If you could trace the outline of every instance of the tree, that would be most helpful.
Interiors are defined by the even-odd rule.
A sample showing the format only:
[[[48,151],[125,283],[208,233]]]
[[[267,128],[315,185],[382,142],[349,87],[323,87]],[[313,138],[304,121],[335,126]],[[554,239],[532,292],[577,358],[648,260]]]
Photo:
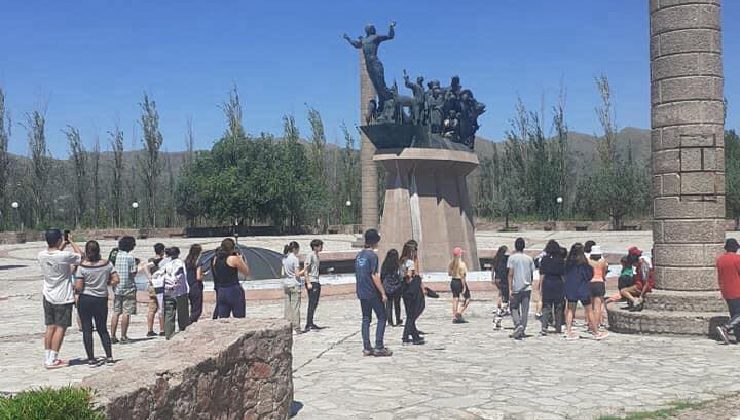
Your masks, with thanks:
[[[31,167],[28,179],[30,179],[30,202],[31,206],[30,219],[37,227],[46,221],[48,213],[48,193],[49,175],[52,165],[51,158],[47,146],[45,135],[45,117],[41,111],[36,110],[26,115],[26,122],[25,127],[28,133],[28,141],[31,158]]]
[[[736,230],[740,228],[740,136],[733,130],[725,131],[725,143],[726,187],[726,208],[727,212],[735,221],[735,226]]]
[[[192,123],[192,118],[188,116],[186,126],[186,157],[185,164],[192,164],[194,157],[194,146],[195,140]]]
[[[111,138],[110,142],[113,154],[113,159],[112,176],[110,188],[112,201],[111,203],[112,209],[113,225],[121,227],[122,221],[123,178],[123,156],[124,140],[123,133],[117,126],[113,132],[108,132]]]
[[[162,135],[159,130],[159,117],[155,102],[149,98],[145,92],[143,101],[140,105],[142,112],[140,123],[143,130],[143,137],[142,142],[144,146],[145,156],[139,162],[146,195],[148,223],[151,227],[156,227],[157,203],[156,199],[158,183],[162,169],[162,165],[159,154],[163,141]]]
[[[361,178],[358,153],[355,147],[356,141],[354,137],[348,129],[343,123],[341,127],[345,141],[345,146],[342,152],[341,171],[341,180],[340,178],[341,191],[339,199],[343,216],[341,222],[353,224],[358,223],[360,216]],[[345,200],[349,201],[350,205],[347,209]]]
[[[10,163],[8,151],[9,140],[11,135],[11,125],[12,127],[10,116],[6,109],[5,100],[5,94],[2,88],[0,88],[0,205],[3,209],[7,208],[7,187],[10,176]],[[2,219],[0,219],[0,225],[2,225]]]
[[[101,191],[100,186],[101,182],[100,175],[101,149],[99,136],[97,134],[93,148],[93,150],[90,156],[92,177],[93,191],[94,219],[94,226],[97,227],[101,219],[101,207],[100,203],[101,199]]]
[[[329,199],[329,187],[326,182],[327,178],[325,149],[326,147],[326,139],[324,125],[319,111],[314,108],[308,107],[308,120],[311,127],[311,136],[309,150],[309,171],[314,188],[308,198],[308,211],[318,219],[318,227],[321,232],[325,232],[328,227],[328,221],[330,212]]]
[[[287,223],[291,230],[295,230],[303,223],[308,220],[305,208],[310,192],[310,184],[304,174],[306,163],[306,156],[304,147],[299,142],[300,134],[293,115],[284,115],[283,120],[283,139],[280,165],[282,169],[285,200]]]
[[[82,220],[85,217],[87,205],[88,182],[87,171],[87,153],[81,139],[80,134],[78,129],[72,126],[68,126],[67,129],[63,131],[67,138],[70,152],[70,159],[74,173],[74,195],[76,204],[75,213],[75,226],[79,227]]]

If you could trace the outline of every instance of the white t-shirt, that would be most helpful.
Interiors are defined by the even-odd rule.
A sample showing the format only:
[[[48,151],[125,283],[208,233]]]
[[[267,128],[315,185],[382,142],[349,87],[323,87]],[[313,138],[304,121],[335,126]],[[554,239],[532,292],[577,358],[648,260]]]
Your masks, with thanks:
[[[289,253],[282,261],[284,274],[284,279],[283,283],[285,287],[298,287],[302,286],[303,282],[303,278],[296,275],[299,270],[300,262],[297,256],[293,253]]]
[[[72,265],[79,265],[81,262],[81,256],[70,251],[50,250],[44,250],[39,253],[37,258],[44,278],[43,289],[43,295],[48,302],[54,304],[64,304],[74,302],[74,291],[72,273]]]

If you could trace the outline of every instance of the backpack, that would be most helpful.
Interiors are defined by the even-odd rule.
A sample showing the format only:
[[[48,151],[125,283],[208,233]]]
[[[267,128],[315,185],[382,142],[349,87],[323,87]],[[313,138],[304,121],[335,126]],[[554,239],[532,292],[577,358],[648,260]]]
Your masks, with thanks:
[[[402,281],[398,272],[383,275],[382,282],[386,295],[394,295],[398,294],[401,290],[402,285]]]

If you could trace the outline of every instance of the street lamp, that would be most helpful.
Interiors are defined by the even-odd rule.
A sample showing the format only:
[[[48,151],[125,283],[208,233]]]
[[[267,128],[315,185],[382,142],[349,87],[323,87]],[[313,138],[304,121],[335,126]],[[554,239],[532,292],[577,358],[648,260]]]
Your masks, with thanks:
[[[19,207],[19,203],[15,201],[11,203],[11,207],[15,210],[16,216],[16,228],[20,225],[22,232],[24,229],[23,222],[21,218],[20,219]]]
[[[136,200],[132,203],[132,207],[134,212],[134,227],[136,227],[138,223],[138,212],[139,204]]]
[[[556,199],[557,206],[556,207],[556,223],[559,216],[563,202],[563,198],[560,196],[559,195]]]

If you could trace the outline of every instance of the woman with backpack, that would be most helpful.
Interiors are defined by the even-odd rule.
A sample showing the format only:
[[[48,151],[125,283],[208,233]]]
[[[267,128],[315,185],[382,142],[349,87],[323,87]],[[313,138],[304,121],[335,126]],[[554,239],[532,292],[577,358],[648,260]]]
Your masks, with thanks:
[[[169,340],[175,333],[175,325],[176,319],[180,331],[184,331],[190,323],[189,306],[189,289],[185,263],[179,258],[181,250],[177,247],[172,247],[165,250],[166,258],[158,271],[154,274],[153,279],[159,277],[163,279],[164,289],[164,299],[165,337]]]
[[[416,248],[413,243],[407,242],[403,248],[401,256],[401,266],[404,283],[403,300],[406,313],[406,320],[402,340],[402,344],[406,345],[409,344],[420,345],[424,344],[424,340],[420,336],[420,332],[416,327],[416,321],[423,310],[424,304],[424,298],[421,279],[416,270],[417,259]]]
[[[403,291],[403,278],[400,264],[398,250],[392,249],[387,252],[381,268],[381,280],[387,297],[386,306],[388,325],[393,326],[399,326],[404,322],[401,318],[401,309],[400,304]],[[393,324],[393,314],[395,311],[396,322]]]

